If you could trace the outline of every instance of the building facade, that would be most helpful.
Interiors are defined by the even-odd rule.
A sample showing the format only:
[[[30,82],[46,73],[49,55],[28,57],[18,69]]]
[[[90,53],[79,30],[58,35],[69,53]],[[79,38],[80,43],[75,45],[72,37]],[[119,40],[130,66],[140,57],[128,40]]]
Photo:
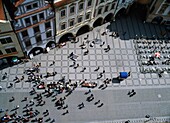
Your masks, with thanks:
[[[14,13],[14,21],[13,26],[16,33],[20,42],[22,48],[25,54],[25,56],[29,56],[32,57],[35,55],[42,53],[46,50],[47,47],[55,47],[55,28],[54,13],[52,8],[50,5],[50,4],[43,0],[20,0],[13,2],[13,3],[16,8],[16,10]]]
[[[134,0],[59,0],[61,1],[55,0],[54,2],[56,17],[56,39],[57,43],[60,43],[68,41],[70,37],[74,38],[89,31],[98,26],[100,26],[103,24],[114,20],[117,13],[123,9],[128,11],[128,7],[132,4],[133,4]]]
[[[12,28],[11,23],[9,20],[10,20],[10,16],[8,16],[8,12],[4,4],[3,4],[2,0],[0,0],[0,69],[10,66],[11,66],[15,64],[20,60],[18,59],[24,56],[24,55],[20,46],[20,44],[16,35]]]
[[[170,0],[152,0],[149,5],[148,13],[147,17],[146,22],[150,22],[158,24],[161,24],[170,25]]]

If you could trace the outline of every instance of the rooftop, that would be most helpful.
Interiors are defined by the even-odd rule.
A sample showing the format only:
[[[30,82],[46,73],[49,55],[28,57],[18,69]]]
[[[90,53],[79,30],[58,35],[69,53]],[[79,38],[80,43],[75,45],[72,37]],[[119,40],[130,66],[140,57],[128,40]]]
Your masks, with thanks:
[[[2,0],[0,0],[0,20],[6,20],[4,10]]]
[[[15,7],[17,7],[25,1],[26,0],[19,0],[15,2]]]
[[[55,0],[54,3],[54,4],[56,7],[60,7],[70,3],[76,0]]]

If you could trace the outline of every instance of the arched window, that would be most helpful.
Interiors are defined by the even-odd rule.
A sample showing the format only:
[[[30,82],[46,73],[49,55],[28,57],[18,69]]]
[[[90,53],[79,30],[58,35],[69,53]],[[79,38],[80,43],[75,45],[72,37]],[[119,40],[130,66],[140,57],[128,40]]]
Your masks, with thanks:
[[[62,22],[64,23],[61,23],[60,28],[62,30],[66,29],[66,22]]]

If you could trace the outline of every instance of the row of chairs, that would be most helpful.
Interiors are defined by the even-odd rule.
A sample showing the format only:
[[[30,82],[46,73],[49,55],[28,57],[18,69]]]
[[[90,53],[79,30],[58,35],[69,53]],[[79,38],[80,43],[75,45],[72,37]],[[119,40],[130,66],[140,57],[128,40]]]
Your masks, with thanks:
[[[141,73],[170,73],[170,67],[161,67],[163,68],[157,67],[141,67],[139,68]]]

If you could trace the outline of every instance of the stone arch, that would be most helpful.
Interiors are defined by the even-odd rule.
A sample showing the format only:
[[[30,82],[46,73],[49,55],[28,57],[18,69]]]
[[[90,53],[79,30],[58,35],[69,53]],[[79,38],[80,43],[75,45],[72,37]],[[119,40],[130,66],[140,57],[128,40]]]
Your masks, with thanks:
[[[56,44],[57,43],[53,41],[49,41],[46,45],[46,49],[47,47],[51,48],[55,48]]]
[[[41,47],[33,47],[35,48],[31,49],[29,53],[28,54],[28,55],[33,54],[33,56],[40,54],[44,52],[44,49]]]
[[[100,17],[99,18],[95,20],[93,24],[93,28],[100,26],[103,24],[103,19],[104,18]]]
[[[161,24],[162,20],[163,22],[163,17],[161,16],[155,16],[157,17],[153,18],[152,22],[151,20],[152,23]]]
[[[114,14],[113,13],[109,13],[109,14],[105,16],[104,20],[104,24],[105,23],[112,21],[114,17]]]
[[[83,34],[89,32],[91,28],[90,27],[89,25],[85,25],[80,28],[79,29],[76,34],[76,36],[82,35]]]
[[[125,15],[126,11],[126,9],[124,8],[122,8],[116,12],[115,15],[115,19],[118,19],[121,15]]]
[[[60,37],[58,44],[59,42],[59,44],[62,43],[69,41],[70,39],[74,39],[76,37],[71,33],[67,33],[63,35]]]

